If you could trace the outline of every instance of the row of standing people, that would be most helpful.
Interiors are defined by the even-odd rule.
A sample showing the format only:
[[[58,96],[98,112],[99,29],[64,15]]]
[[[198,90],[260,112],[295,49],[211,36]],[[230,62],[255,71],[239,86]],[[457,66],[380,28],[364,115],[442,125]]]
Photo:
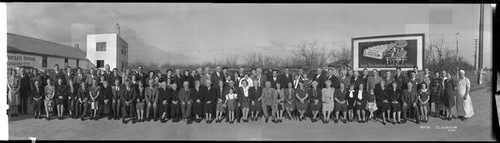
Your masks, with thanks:
[[[262,74],[262,70],[259,68],[257,69],[252,69],[251,71],[252,73],[250,77],[249,74],[235,74],[233,83],[237,84],[237,88],[242,81],[246,81],[249,87],[254,87],[254,83],[256,88],[263,88],[260,84],[269,81],[272,88],[276,88],[277,85],[286,85],[285,88],[290,88],[287,86],[291,86],[296,89],[299,85],[299,83],[307,85],[311,85],[312,81],[316,81],[316,84],[321,83],[324,81],[330,81],[334,88],[340,88],[341,82],[343,86],[348,85],[353,85],[353,87],[358,87],[358,89],[360,84],[368,85],[366,87],[366,91],[370,91],[374,89],[382,80],[387,83],[394,83],[390,81],[395,81],[398,89],[402,89],[407,88],[404,83],[413,82],[412,86],[413,85],[419,85],[418,81],[421,81],[427,85],[429,85],[431,80],[429,74],[428,69],[425,70],[424,76],[419,76],[417,80],[416,72],[411,72],[409,79],[406,79],[404,75],[401,74],[401,70],[399,69],[396,70],[396,75],[393,79],[389,74],[391,73],[388,71],[384,78],[378,77],[378,71],[374,70],[373,75],[369,77],[367,74],[367,69],[363,70],[363,76],[359,78],[359,73],[351,71],[352,75],[345,72],[341,73],[341,77],[337,77],[333,75],[333,70],[329,70],[325,76],[321,71],[323,71],[319,69],[317,74],[311,77],[312,80],[310,80],[304,75],[298,74],[294,76],[290,74],[287,68],[284,70],[285,74],[278,76],[277,72],[273,71],[271,76],[268,78],[268,76]],[[148,85],[157,83],[161,80],[166,80],[166,86],[171,87],[174,83],[178,89],[179,82],[183,82],[187,81],[189,88],[193,88],[194,79],[199,82],[199,79],[202,81],[206,81],[207,79],[211,81],[222,81],[222,87],[228,86],[228,81],[232,81],[231,77],[227,72],[227,68],[223,68],[222,73],[220,67],[217,67],[215,73],[210,74],[207,68],[205,74],[203,75],[198,74],[199,78],[192,76],[191,75],[192,79],[190,79],[188,70],[183,77],[179,75],[180,70],[176,70],[176,74],[172,76],[172,71],[170,70],[166,71],[167,75],[161,78],[157,76],[150,72],[150,78],[145,78],[144,74],[141,67],[139,67],[139,71],[135,74],[130,74],[129,70],[120,75],[126,76],[128,78],[122,78],[115,68],[113,74],[109,72],[104,73],[108,73],[100,76],[102,83],[97,81],[99,81],[99,76],[92,73],[92,69],[90,75],[84,75],[79,69],[76,75],[72,77],[71,70],[67,70],[66,76],[59,71],[57,64],[55,67],[55,74],[48,76],[52,79],[55,78],[60,83],[56,85],[63,85],[64,83],[70,81],[72,85],[81,85],[79,83],[83,83],[88,84],[89,80],[93,82],[95,78],[98,85],[103,84],[105,80],[107,85],[114,79],[120,79],[117,81],[123,81],[131,78],[133,84],[138,84],[134,82],[140,81],[137,83],[144,83],[145,80],[154,82],[146,84]],[[452,100],[446,101],[445,96],[442,96],[443,92],[436,92],[439,91],[447,91],[441,89],[447,89],[456,90],[456,85],[452,85],[455,83],[450,81],[450,88],[444,88],[447,84],[448,82],[439,77],[439,73],[437,72],[436,76],[432,78],[431,90],[431,94],[429,102],[437,104],[444,104],[444,106],[448,108],[454,104]],[[70,106],[70,116],[74,116],[71,111],[75,110],[74,105],[75,98],[70,98],[68,95],[68,100],[66,100],[67,105],[66,107]],[[61,109],[63,111],[59,114],[58,110],[58,117],[62,116],[64,109],[64,96],[60,101],[56,103],[57,105],[57,110]],[[114,101],[112,107],[116,107],[115,105],[119,102],[114,99],[111,100],[107,99],[105,105],[109,104],[109,102]],[[153,108],[156,112],[156,104],[147,104],[149,108]],[[304,114],[303,110],[299,110],[300,115],[299,119],[304,119],[303,113]],[[282,112],[273,112],[277,110],[272,110],[274,115],[281,115]],[[450,116],[449,111],[445,110],[447,114],[445,115],[448,119]],[[314,121],[318,112],[314,111],[313,115]],[[439,84],[438,86],[438,79],[442,81],[445,85]],[[69,86],[71,91],[75,91],[73,86]],[[196,116],[198,120],[202,117],[198,114]],[[319,84],[324,88],[327,84]],[[95,104],[95,108],[98,108],[100,104]],[[318,100],[312,100],[316,105]],[[108,65],[105,71],[109,71],[109,67]],[[145,84],[142,84],[141,89],[145,87]],[[242,111],[248,113],[248,110],[245,109]],[[12,84],[9,84],[9,89],[15,86],[10,86]],[[117,82],[111,82],[112,86]],[[313,107],[317,110],[317,106],[310,106]],[[32,78],[35,79],[39,79],[42,77]],[[239,73],[244,73],[241,69]],[[97,85],[93,88],[97,90]],[[33,98],[37,101],[41,99]],[[279,106],[281,110],[284,106]],[[297,97],[298,100],[303,98]],[[74,79],[72,80],[64,80],[66,79]],[[60,103],[62,107],[58,107]],[[251,105],[255,104],[253,101]],[[251,114],[254,115],[255,111]],[[147,110],[147,116],[149,113]],[[94,112],[95,115],[98,112]],[[157,115],[155,111],[154,115]],[[120,108],[114,109],[119,110]],[[139,76],[139,79],[136,77]],[[139,90],[139,86],[135,86],[138,87]],[[443,103],[443,99],[445,99]],[[275,106],[271,106],[271,108]],[[279,118],[276,120],[280,120]],[[245,76],[238,76],[243,75]],[[265,79],[267,78],[270,80]]]

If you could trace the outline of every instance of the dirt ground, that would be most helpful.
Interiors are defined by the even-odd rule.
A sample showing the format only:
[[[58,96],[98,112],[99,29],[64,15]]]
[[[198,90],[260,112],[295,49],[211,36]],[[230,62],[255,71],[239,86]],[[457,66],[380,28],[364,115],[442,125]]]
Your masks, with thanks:
[[[471,92],[475,115],[471,118],[465,121],[461,121],[457,119],[450,121],[445,121],[431,117],[429,122],[418,125],[412,122],[407,122],[406,124],[396,125],[388,124],[384,127],[381,123],[375,122],[371,122],[363,124],[356,123],[338,124],[331,122],[328,124],[306,122],[290,121],[284,121],[280,124],[258,122],[233,124],[223,123],[218,124],[194,123],[188,126],[183,122],[174,123],[170,122],[163,124],[159,122],[149,122],[123,125],[120,121],[102,119],[98,121],[83,121],[71,119],[50,121],[34,119],[27,117],[21,117],[9,121],[9,138],[12,140],[27,140],[31,137],[36,137],[37,140],[149,140],[286,140],[373,140],[440,141],[493,141],[492,120],[492,115],[491,88],[487,88]]]

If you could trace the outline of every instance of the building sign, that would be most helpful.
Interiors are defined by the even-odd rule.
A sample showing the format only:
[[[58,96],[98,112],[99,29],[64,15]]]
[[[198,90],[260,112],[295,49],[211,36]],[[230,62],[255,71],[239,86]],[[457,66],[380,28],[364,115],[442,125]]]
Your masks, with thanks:
[[[389,35],[383,36],[354,38],[352,38],[353,64],[353,70],[360,70],[366,68],[370,70],[374,69],[383,70],[394,70],[399,67],[403,70],[412,70],[413,66],[417,66],[421,69],[423,69],[424,34],[408,34],[404,35]]]
[[[28,55],[24,54],[8,53],[8,67],[13,67],[26,66],[30,67],[41,68],[42,66],[42,57],[38,56]]]

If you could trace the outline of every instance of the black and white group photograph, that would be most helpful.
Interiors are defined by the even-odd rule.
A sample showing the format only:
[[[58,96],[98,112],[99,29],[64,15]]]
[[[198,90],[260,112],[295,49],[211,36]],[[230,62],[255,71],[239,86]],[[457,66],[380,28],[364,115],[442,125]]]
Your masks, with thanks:
[[[499,73],[493,67],[493,19],[495,4],[478,3],[462,4],[340,4],[311,4],[207,3],[27,3],[12,2],[3,4],[6,34],[0,37],[6,46],[1,55],[7,64],[0,73],[8,74],[0,83],[8,86],[2,99],[0,117],[6,140],[29,140],[33,142],[51,140],[178,140],[243,141],[495,141],[500,105],[499,80],[493,80]]]

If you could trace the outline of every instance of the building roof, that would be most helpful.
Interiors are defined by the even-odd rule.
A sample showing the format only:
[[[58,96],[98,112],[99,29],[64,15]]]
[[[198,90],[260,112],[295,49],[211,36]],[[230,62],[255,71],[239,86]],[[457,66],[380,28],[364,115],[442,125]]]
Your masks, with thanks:
[[[52,42],[40,39],[9,33],[7,33],[7,52],[14,52],[31,54],[44,55],[59,57],[78,59],[86,60],[86,53],[78,48],[70,46]]]

